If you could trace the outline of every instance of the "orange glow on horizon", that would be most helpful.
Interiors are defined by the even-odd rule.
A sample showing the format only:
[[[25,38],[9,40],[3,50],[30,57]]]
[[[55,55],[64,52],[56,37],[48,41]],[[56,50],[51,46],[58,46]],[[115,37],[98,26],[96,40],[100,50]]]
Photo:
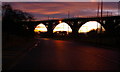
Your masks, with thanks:
[[[34,32],[47,32],[47,29],[44,24],[39,24],[39,26],[38,24],[34,30]]]
[[[67,23],[63,22],[59,24],[54,28],[53,33],[58,32],[56,31],[61,31],[72,32],[72,29],[71,28]],[[61,21],[60,20],[60,22],[61,22]]]
[[[99,33],[100,31],[101,25],[99,25],[101,24],[95,21],[90,21],[88,22],[87,22],[83,25],[82,25],[78,31],[78,33],[86,33],[92,30],[97,30],[97,28]],[[61,32],[66,31],[67,33],[67,34],[72,32],[72,30],[70,26],[66,23],[61,21],[59,21],[60,23],[54,28],[53,33],[61,31]],[[34,30],[34,32],[47,32],[47,29],[44,24],[39,24],[39,26],[38,24]],[[102,31],[106,31],[105,30],[102,26]]]

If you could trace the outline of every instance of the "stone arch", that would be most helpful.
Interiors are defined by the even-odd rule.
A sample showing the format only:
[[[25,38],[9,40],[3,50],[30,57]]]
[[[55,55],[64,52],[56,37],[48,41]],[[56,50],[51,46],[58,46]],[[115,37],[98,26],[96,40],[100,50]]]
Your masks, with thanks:
[[[103,29],[106,30],[105,26],[106,25],[102,23],[99,21],[92,20],[88,21],[84,21],[80,23],[82,24],[79,24],[78,34],[79,32],[79,31],[83,25],[84,25],[89,22],[95,22],[102,26]]]
[[[40,23],[36,25],[35,24],[34,31],[35,32],[39,31],[42,32],[47,32],[48,30],[45,24],[41,23]]]
[[[53,29],[53,32],[60,31],[65,31],[72,32],[72,28],[71,27],[68,23],[64,22],[62,22],[60,23],[55,25]],[[62,28],[63,28],[63,29],[62,30]],[[58,30],[57,31],[57,29],[58,29]]]

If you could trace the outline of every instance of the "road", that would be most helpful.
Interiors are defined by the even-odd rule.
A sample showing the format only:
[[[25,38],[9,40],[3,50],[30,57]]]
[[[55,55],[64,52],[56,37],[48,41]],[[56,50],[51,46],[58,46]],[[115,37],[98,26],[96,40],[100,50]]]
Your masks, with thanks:
[[[16,64],[11,70],[28,70],[32,71],[47,70],[118,70],[119,68],[120,63],[120,59],[119,52],[108,49],[101,48],[93,46],[86,45],[74,42],[58,40],[54,40],[46,38],[39,38],[37,42],[27,54],[19,61]]]

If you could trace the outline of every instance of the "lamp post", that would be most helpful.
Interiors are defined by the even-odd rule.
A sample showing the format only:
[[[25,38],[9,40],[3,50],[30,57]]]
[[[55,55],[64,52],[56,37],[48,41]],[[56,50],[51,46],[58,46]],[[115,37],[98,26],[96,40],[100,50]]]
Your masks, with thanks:
[[[103,25],[103,17],[102,19],[103,15],[103,0],[101,0],[101,22]],[[100,34],[102,31],[102,25],[100,28]]]
[[[99,12],[100,6],[100,2],[98,2],[98,5],[97,14],[98,20],[99,18]],[[98,22],[97,24],[97,34],[98,32]]]
[[[97,17],[99,17],[99,13],[100,3],[98,2],[97,14]]]
[[[48,15],[48,19],[49,21],[49,17]]]
[[[118,3],[118,17],[120,14],[120,0]]]

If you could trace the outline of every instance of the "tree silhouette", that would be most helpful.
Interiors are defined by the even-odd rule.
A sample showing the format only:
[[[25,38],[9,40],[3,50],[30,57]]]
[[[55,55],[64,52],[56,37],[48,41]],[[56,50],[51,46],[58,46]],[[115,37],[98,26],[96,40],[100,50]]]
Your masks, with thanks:
[[[86,34],[90,37],[95,37],[97,35],[97,31],[95,29],[93,29],[91,30]]]
[[[21,33],[25,32],[24,27],[25,26],[27,25],[23,24],[20,24],[20,22],[26,21],[30,21],[34,20],[34,17],[30,14],[26,12],[20,11],[22,10],[17,10],[12,8],[11,5],[7,4],[6,4],[2,6],[2,30],[3,32],[12,33],[20,33],[21,31]]]

